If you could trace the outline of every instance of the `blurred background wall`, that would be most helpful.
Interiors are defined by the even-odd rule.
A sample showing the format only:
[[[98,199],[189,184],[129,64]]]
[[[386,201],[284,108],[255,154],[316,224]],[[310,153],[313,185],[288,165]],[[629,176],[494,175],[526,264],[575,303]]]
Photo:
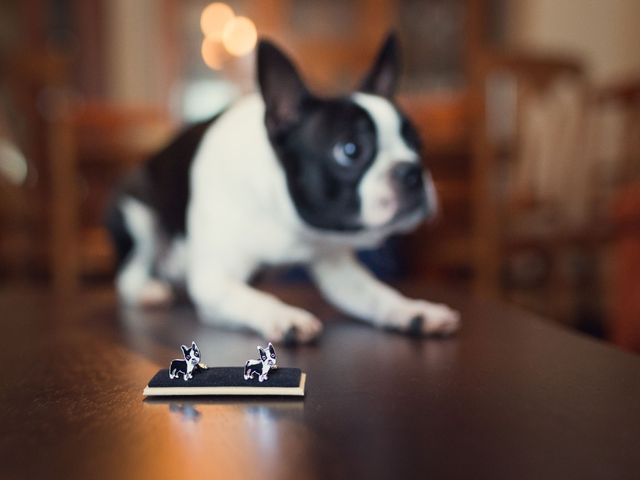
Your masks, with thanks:
[[[0,288],[47,288],[59,295],[111,287],[114,261],[102,227],[102,211],[117,180],[170,138],[184,124],[210,116],[253,87],[253,54],[257,35],[273,37],[296,59],[307,81],[325,95],[345,92],[358,83],[385,33],[394,28],[402,39],[404,71],[398,101],[416,123],[426,141],[425,161],[433,173],[444,209],[439,220],[407,237],[392,240],[380,250],[361,254],[379,275],[399,280],[412,278],[448,284],[471,293],[510,301],[560,322],[633,349],[640,349],[640,108],[639,3],[634,0],[322,0],[239,0],[212,4],[202,0],[5,0],[0,5]]]

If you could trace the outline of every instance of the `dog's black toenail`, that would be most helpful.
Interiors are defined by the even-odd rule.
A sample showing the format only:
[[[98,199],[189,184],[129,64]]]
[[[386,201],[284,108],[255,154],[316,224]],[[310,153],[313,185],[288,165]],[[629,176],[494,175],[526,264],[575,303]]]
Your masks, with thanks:
[[[283,338],[283,345],[287,347],[291,347],[297,345],[298,343],[298,332],[296,327],[294,326],[293,326],[288,329]]]
[[[417,315],[411,319],[407,328],[406,333],[411,336],[421,336],[423,332],[424,317],[421,315]]]

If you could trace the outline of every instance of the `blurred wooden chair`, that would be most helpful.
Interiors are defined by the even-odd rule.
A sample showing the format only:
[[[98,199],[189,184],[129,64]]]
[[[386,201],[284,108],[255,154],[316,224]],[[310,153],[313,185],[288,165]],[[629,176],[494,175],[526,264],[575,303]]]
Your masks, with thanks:
[[[126,171],[168,140],[175,127],[166,111],[158,107],[79,102],[70,87],[69,75],[71,64],[68,58],[54,52],[22,52],[0,59],[0,74],[3,101],[9,104],[14,137],[29,163],[29,172],[26,182],[18,191],[11,190],[11,200],[21,197],[20,208],[3,209],[3,224],[7,226],[2,243],[26,258],[12,259],[9,263],[22,266],[22,277],[48,277],[56,293],[68,293],[77,289],[82,274],[97,275],[110,271],[112,267],[110,252],[102,226],[103,208],[112,186]]]
[[[54,286],[60,292],[72,292],[77,288],[82,276],[99,276],[111,272],[114,263],[106,233],[103,227],[104,209],[113,188],[125,173],[165,143],[176,128],[165,110],[156,107],[117,105],[106,103],[88,103],[71,107],[62,115],[56,125],[57,133],[49,144],[50,155],[58,166],[52,179],[54,187],[54,214],[52,224],[52,236],[54,248],[53,271]]]
[[[595,237],[585,221],[590,200],[591,170],[582,163],[587,129],[585,109],[588,90],[581,65],[575,59],[540,57],[496,52],[483,55],[477,59],[472,80],[471,98],[474,121],[473,142],[473,195],[474,291],[485,296],[505,297],[552,316],[566,319],[574,285],[566,279],[566,261],[572,248],[589,248]]]
[[[640,77],[600,89],[594,96],[595,112],[601,136],[598,152],[601,168],[600,174],[608,180],[606,195],[602,202],[612,218],[611,255],[612,262],[608,287],[608,327],[610,339],[620,346],[640,352],[640,265]]]
[[[27,279],[29,253],[28,248],[30,244],[28,237],[29,230],[28,226],[29,214],[28,208],[29,202],[22,185],[18,185],[5,177],[0,168],[0,280],[9,281],[13,284],[25,284]],[[0,163],[3,162],[3,152],[0,152]]]
[[[612,272],[609,299],[609,326],[609,337],[613,342],[622,347],[640,352],[640,198],[640,179],[635,182],[629,182],[624,187],[620,187],[616,194],[612,209],[614,225],[612,248]]]
[[[23,154],[28,167],[26,179],[20,186],[6,186],[5,192],[10,198],[11,207],[4,208],[4,237],[5,255],[12,255],[4,263],[13,265],[10,280],[28,281],[39,276],[45,271],[51,271],[51,245],[49,233],[53,209],[51,199],[53,189],[49,180],[58,165],[47,158],[49,141],[56,136],[55,128],[50,130],[52,120],[47,109],[54,97],[59,97],[66,90],[68,83],[69,59],[54,51],[22,51],[0,57],[0,97],[6,127],[12,140]]]

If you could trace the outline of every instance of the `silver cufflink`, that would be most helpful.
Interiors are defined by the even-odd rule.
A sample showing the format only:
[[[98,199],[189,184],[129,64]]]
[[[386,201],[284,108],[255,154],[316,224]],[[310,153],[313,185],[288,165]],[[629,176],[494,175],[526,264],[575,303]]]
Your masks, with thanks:
[[[261,345],[257,347],[259,355],[259,359],[250,359],[245,363],[244,372],[244,381],[253,379],[257,373],[259,382],[262,382],[268,380],[268,374],[270,370],[277,369],[277,359],[275,350],[272,344],[270,342],[267,347],[262,349]]]
[[[179,378],[181,374],[185,382],[193,378],[193,373],[197,372],[200,369],[204,369],[208,368],[207,365],[201,362],[201,356],[200,351],[195,342],[194,340],[189,348],[183,344],[181,347],[183,359],[175,359],[171,361],[169,372],[169,379]]]

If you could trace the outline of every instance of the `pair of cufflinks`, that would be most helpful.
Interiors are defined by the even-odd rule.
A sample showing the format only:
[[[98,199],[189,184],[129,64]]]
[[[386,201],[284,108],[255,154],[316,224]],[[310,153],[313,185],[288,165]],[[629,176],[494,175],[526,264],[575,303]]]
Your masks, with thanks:
[[[193,378],[194,373],[209,368],[206,364],[202,363],[200,350],[193,340],[190,347],[182,345],[181,350],[183,355],[183,359],[175,359],[171,361],[169,371],[169,378],[174,379],[182,376],[185,382]],[[277,356],[273,346],[270,342],[266,348],[258,346],[259,359],[248,359],[244,366],[244,381],[252,380],[257,374],[259,382],[268,381],[268,375],[271,370],[277,369]]]

